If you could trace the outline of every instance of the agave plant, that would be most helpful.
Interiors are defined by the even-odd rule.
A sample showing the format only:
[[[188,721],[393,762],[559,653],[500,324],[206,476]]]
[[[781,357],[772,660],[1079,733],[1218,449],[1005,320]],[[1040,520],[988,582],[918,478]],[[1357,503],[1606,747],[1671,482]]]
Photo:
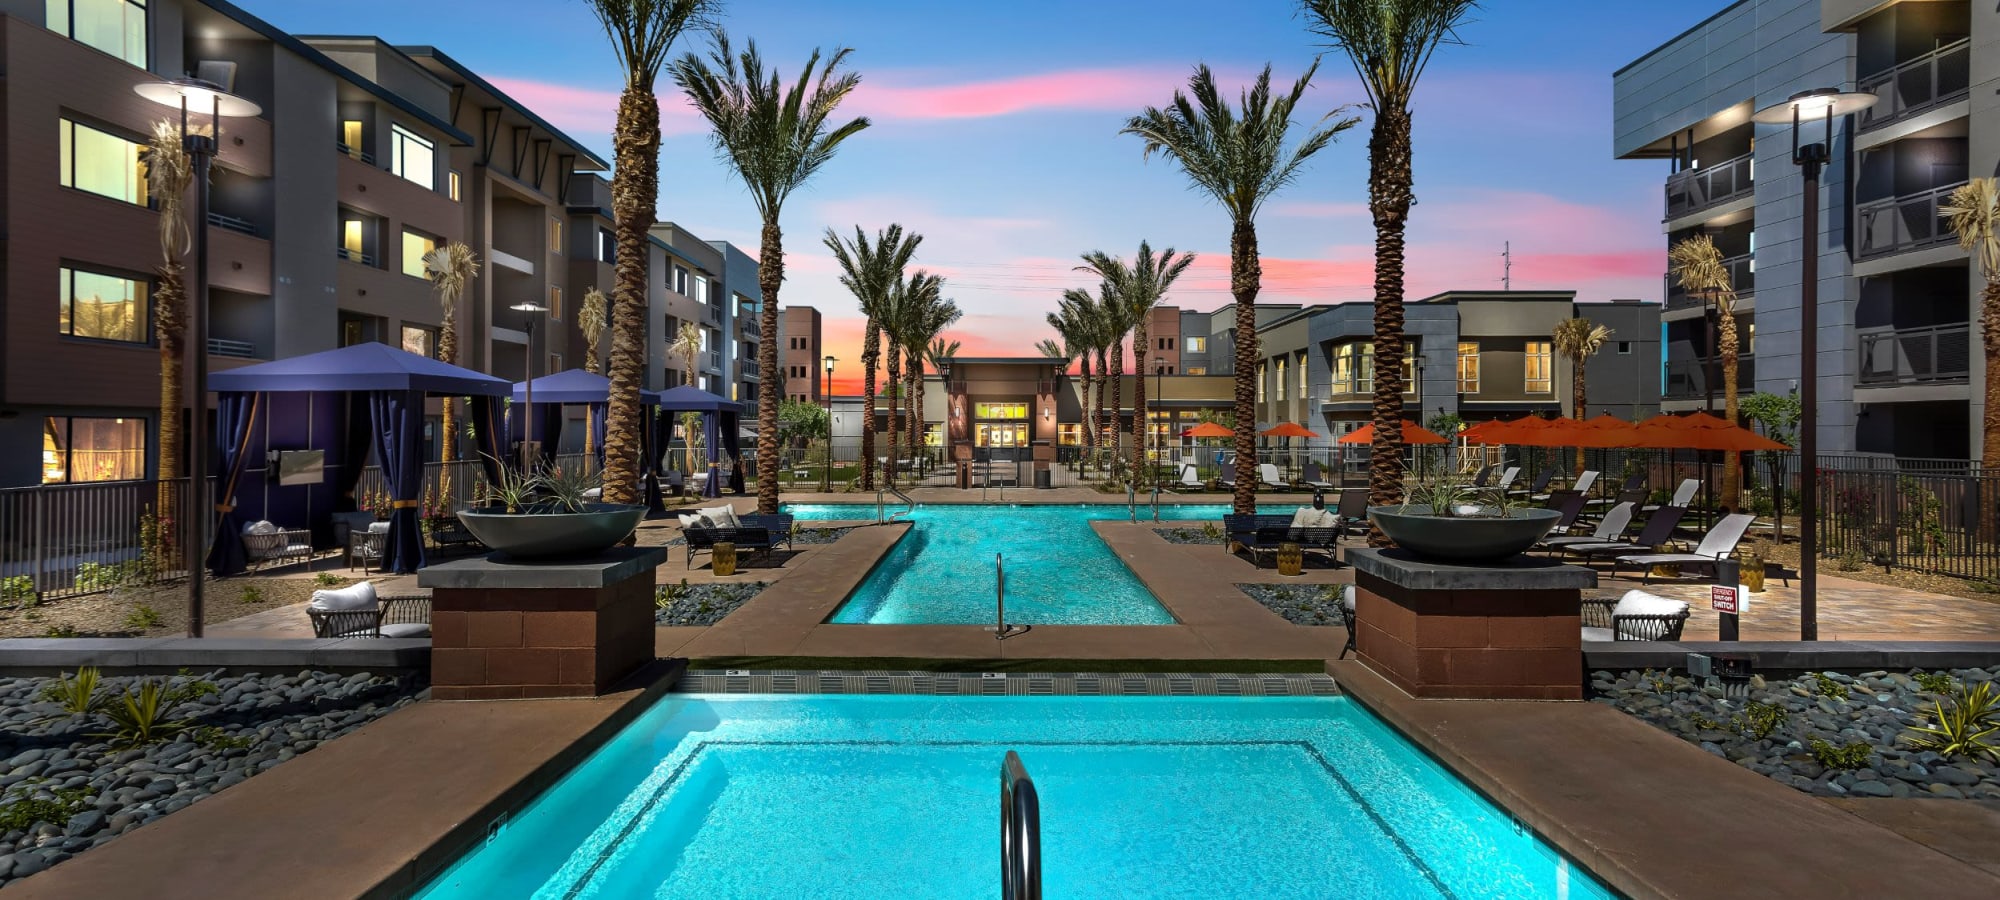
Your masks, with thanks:
[[[518,514],[529,508],[541,486],[541,479],[538,474],[512,468],[504,462],[495,460],[499,475],[495,482],[487,486],[486,492],[493,501],[503,506],[508,514]]]
[[[554,466],[545,468],[539,477],[541,495],[549,502],[551,512],[583,512],[590,501],[587,494],[590,490],[602,488],[602,472],[590,471],[586,466],[580,464],[572,467]]]
[[[1407,512],[1412,505],[1428,506],[1433,516],[1444,518],[1507,517],[1510,510],[1519,504],[1500,489],[1473,487],[1462,482],[1461,475],[1448,466],[1438,465],[1420,469],[1412,483],[1407,487],[1399,512]]]
[[[1942,701],[1934,702],[1931,725],[1911,729],[1911,745],[1917,749],[1933,751],[1945,757],[1964,756],[2000,763],[2000,695],[1995,694],[1991,683],[1981,683],[1976,686],[1960,686],[1951,695],[1952,705],[1947,709]]]

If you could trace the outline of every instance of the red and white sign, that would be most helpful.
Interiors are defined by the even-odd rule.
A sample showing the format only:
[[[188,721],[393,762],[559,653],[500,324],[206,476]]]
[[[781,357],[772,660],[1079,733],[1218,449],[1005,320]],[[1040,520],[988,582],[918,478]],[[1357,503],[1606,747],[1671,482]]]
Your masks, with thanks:
[[[1712,589],[1711,601],[1713,609],[1720,613],[1735,614],[1739,613],[1739,599],[1738,588],[1733,586],[1715,585]]]

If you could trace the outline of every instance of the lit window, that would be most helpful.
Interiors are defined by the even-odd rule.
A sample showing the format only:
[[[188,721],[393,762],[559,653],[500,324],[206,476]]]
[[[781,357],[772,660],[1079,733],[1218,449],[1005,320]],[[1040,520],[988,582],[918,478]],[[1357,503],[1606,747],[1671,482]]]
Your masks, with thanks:
[[[60,269],[59,333],[75,337],[131,343],[148,342],[149,310],[149,284],[143,281],[64,267]]]
[[[693,277],[694,290],[693,299],[700,303],[706,304],[710,302],[710,280],[704,276],[697,275]]]
[[[1191,336],[1186,338],[1184,350],[1191,354],[1200,354],[1206,352],[1206,345],[1207,341],[1206,337]]]
[[[562,287],[552,284],[549,288],[549,298],[548,305],[550,318],[560,320],[563,315],[563,298]]]
[[[1525,351],[1524,370],[1525,390],[1530,393],[1552,393],[1552,342],[1532,341],[1526,344]]]
[[[1257,395],[1256,400],[1261,403],[1265,401],[1267,374],[1265,365],[1260,363],[1258,367],[1257,376]]]
[[[42,463],[42,484],[137,480],[145,477],[146,459],[146,421],[140,418],[87,418],[49,417],[44,420]]]
[[[405,229],[402,233],[402,272],[407,275],[420,278],[429,278],[423,261],[425,256],[437,248],[439,242],[434,238]]]
[[[408,352],[427,357],[435,357],[437,342],[437,330],[425,326],[406,325],[402,326],[402,349]]]
[[[60,184],[141,206],[148,203],[147,184],[140,159],[142,145],[88,126],[62,118],[59,123]]]
[[[451,171],[448,174],[448,194],[450,199],[454,201],[461,201],[462,179],[461,172]]]
[[[1302,352],[1298,354],[1296,363],[1298,375],[1298,384],[1299,396],[1302,400],[1307,397],[1309,389],[1309,370],[1305,353]]]
[[[363,122],[359,120],[343,120],[341,124],[341,149],[351,158],[360,159],[363,152]]]
[[[1480,348],[1477,342],[1459,342],[1458,347],[1458,359],[1457,368],[1460,393],[1473,394],[1480,392]]]
[[[615,263],[616,242],[614,234],[608,229],[598,228],[598,253],[600,261],[608,264]]]
[[[1028,418],[1028,408],[1026,403],[975,403],[975,418],[982,419],[1000,419],[1023,420]]]
[[[1286,400],[1287,370],[1287,359],[1279,358],[1276,362],[1276,400],[1281,401]]]
[[[47,0],[46,21],[49,29],[86,45],[111,54],[137,67],[148,67],[146,0]]]
[[[392,124],[390,172],[428,189],[435,189],[435,147],[434,143],[398,125]]]
[[[1191,366],[1184,369],[1183,374],[1192,376],[1201,375],[1207,375],[1207,368],[1202,366]]]
[[[1374,389],[1374,347],[1372,343],[1353,344],[1356,354],[1354,392],[1360,394],[1372,394]]]
[[[549,225],[549,252],[554,253],[562,253],[562,240],[563,224],[561,218],[551,217]]]
[[[552,353],[548,355],[548,367],[547,371],[551,373],[563,371],[563,356],[560,354]]]

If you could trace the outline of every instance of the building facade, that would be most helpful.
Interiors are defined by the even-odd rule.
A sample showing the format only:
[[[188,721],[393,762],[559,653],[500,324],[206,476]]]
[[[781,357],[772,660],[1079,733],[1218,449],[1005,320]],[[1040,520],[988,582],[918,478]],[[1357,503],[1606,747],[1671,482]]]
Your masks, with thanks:
[[[779,376],[785,399],[824,404],[827,398],[822,348],[822,318],[818,310],[809,306],[789,306],[781,310],[778,359],[781,370]]]
[[[0,0],[0,66],[7,140],[1,160],[5,306],[0,312],[0,487],[150,478],[158,459],[159,359],[152,294],[159,257],[157,199],[149,196],[141,147],[172,111],[138,97],[135,84],[196,75],[259,104],[260,116],[224,121],[210,197],[210,365],[217,370],[372,340],[435,356],[444,313],[423,270],[422,255],[446,241],[466,241],[480,258],[480,272],[455,316],[459,364],[513,380],[582,365],[586,353],[575,313],[586,290],[612,286],[609,195],[605,161],[435,47],[390,45],[369,36],[292,36],[222,0]],[[711,260],[718,292],[714,347],[751,365],[708,369],[716,392],[743,399],[755,397],[754,328],[744,337],[733,311],[757,303],[755,264],[734,248],[695,241],[670,226],[652,262],[655,283],[672,279],[674,254]],[[650,298],[649,333],[668,335],[667,290]],[[655,339],[647,387],[666,387],[665,357]],[[532,301],[547,309],[530,315],[511,308]]]
[[[1820,450],[1963,459],[1978,453],[1983,367],[1976,315],[1979,275],[1937,215],[1937,206],[1970,177],[2000,173],[2000,8],[1962,0],[1741,0],[1614,74],[1615,155],[1666,162],[1662,227],[1668,246],[1695,234],[1709,234],[1721,249],[1739,297],[1734,311],[1740,343],[1739,392],[1787,393],[1798,388],[1801,257],[1814,252],[1818,262],[1819,438]],[[1802,177],[1790,160],[1790,127],[1753,125],[1749,115],[1801,91],[1829,87],[1877,94],[1877,106],[1836,124],[1822,186],[1818,247],[1803,247]],[[1717,308],[1709,298],[1685,294],[1669,278],[1664,289],[1667,351],[1666,407],[1681,410],[1723,405],[1715,354]]]

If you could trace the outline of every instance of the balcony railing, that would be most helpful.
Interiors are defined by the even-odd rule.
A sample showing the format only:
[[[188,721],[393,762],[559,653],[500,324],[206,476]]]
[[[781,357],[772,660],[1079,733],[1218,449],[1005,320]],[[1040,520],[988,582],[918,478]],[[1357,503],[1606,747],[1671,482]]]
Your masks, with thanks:
[[[1971,349],[1971,328],[1963,323],[1925,328],[1865,333],[1860,335],[1861,367],[1860,384],[1870,386],[1945,383],[1963,383],[1969,380]]]
[[[253,359],[257,358],[255,346],[248,342],[211,338],[208,341],[209,352],[211,356],[217,356],[234,358]]]
[[[1939,208],[1957,188],[1963,185],[1963,181],[1910,195],[1893,197],[1859,205],[1856,210],[1859,238],[1856,256],[1862,260],[1955,241],[1955,237],[1939,215]]]
[[[337,252],[339,258],[360,263],[372,267],[377,265],[376,259],[373,255],[361,252],[352,251],[345,247],[338,247]]]
[[[707,362],[709,367],[714,370],[719,372],[721,368],[722,358],[721,353],[716,350],[710,350],[707,355]]]
[[[761,378],[761,371],[759,365],[755,361],[747,360],[743,360],[739,362],[740,372],[740,376],[748,378]]]
[[[713,306],[703,305],[705,319],[709,324],[719,326],[721,322],[720,310]]]
[[[351,147],[343,142],[335,141],[338,152],[372,166],[377,162],[371,153]]]
[[[1858,80],[1857,91],[1877,94],[1877,105],[1860,113],[1859,128],[1864,132],[1946,104],[1967,96],[1969,92],[1970,39],[1966,38],[1941,47],[1922,56]]]
[[[1755,288],[1755,273],[1754,258],[1750,253],[1724,259],[1722,263],[1729,275],[1731,284],[1739,300],[1752,296]],[[1669,274],[1666,278],[1666,309],[1671,310],[1703,306],[1706,301],[1705,297],[1690,294],[1680,287],[1677,278]]]
[[[1662,398],[1677,400],[1703,399],[1709,396],[1711,359],[1706,358],[1671,359],[1666,365],[1666,380]],[[1738,356],[1737,383],[1739,395],[1746,395],[1755,391],[1755,359],[1753,354],[1742,354]],[[1723,387],[1725,379],[1721,361],[1717,359],[1713,361],[1714,396],[1718,403],[1724,400]]]
[[[213,212],[209,212],[207,219],[210,225],[255,237],[259,235],[259,229],[255,224],[245,219],[229,216]]]
[[[1670,175],[1665,190],[1667,219],[1673,219],[1749,195],[1753,192],[1753,154],[1747,154],[1715,164]]]

